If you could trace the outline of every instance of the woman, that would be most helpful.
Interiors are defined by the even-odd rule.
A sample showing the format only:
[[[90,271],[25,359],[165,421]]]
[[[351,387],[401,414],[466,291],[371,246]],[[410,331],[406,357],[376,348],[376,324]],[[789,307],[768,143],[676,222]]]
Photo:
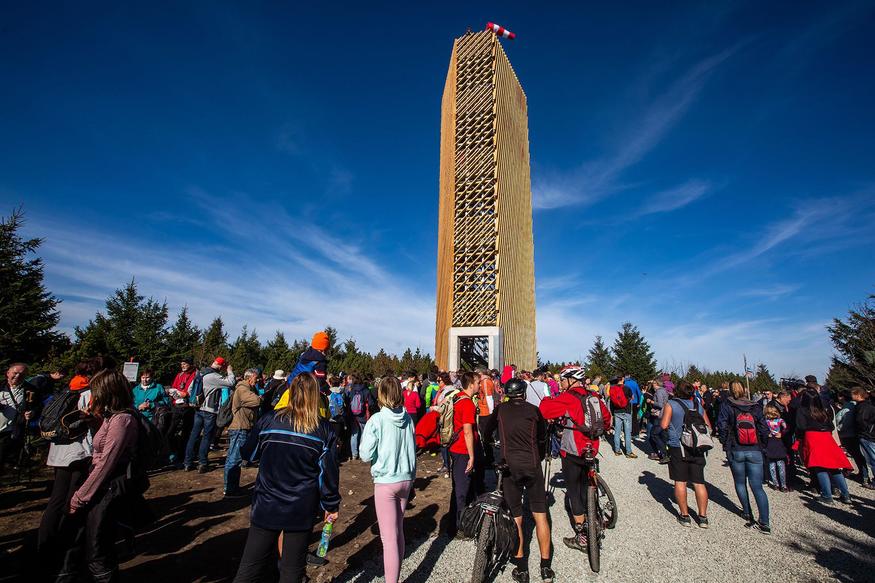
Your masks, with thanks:
[[[801,401],[804,405],[798,410],[796,420],[796,433],[803,462],[818,483],[820,490],[820,501],[826,505],[833,505],[832,486],[838,487],[840,493],[840,501],[846,504],[851,503],[846,480],[841,470],[853,469],[846,456],[834,439],[832,433],[835,428],[833,410],[825,405],[819,395],[813,391],[806,391]]]
[[[75,537],[71,529],[75,525],[66,516],[72,496],[85,480],[91,463],[92,449],[92,433],[87,431],[79,437],[63,443],[50,443],[46,465],[54,469],[54,479],[49,500],[40,522],[38,538],[39,564],[46,572],[45,579],[73,571],[80,549],[70,544]],[[90,378],[94,372],[94,362],[89,359],[78,364],[75,368],[75,374],[69,385],[69,391],[78,394],[77,407],[82,411],[89,409],[91,392],[89,388]]]
[[[171,404],[170,400],[163,385],[156,382],[153,378],[153,371],[150,369],[145,369],[140,376],[141,382],[133,388],[133,406],[147,419],[151,421],[155,421],[155,414],[159,407],[163,407],[169,412]]]
[[[381,409],[366,422],[359,451],[362,460],[371,463],[371,471],[374,481],[374,497],[381,539],[383,544],[383,559],[386,583],[397,583],[405,548],[403,529],[403,517],[416,474],[416,451],[413,422],[409,413],[403,406],[404,402],[400,383],[395,377],[387,376],[380,381],[377,388],[377,399]]]
[[[242,558],[234,582],[241,583],[275,580],[277,544],[282,534],[279,582],[284,583],[304,581],[308,542],[321,505],[325,521],[336,521],[340,504],[339,473],[336,457],[336,437],[330,422],[319,415],[320,402],[319,382],[312,373],[300,373],[293,381],[289,391],[290,397],[286,406],[261,418],[242,449],[243,458],[250,461],[260,458],[251,511],[250,527]]]
[[[91,396],[91,412],[101,425],[93,437],[92,465],[87,479],[71,498],[68,512],[75,517],[84,515],[86,538],[86,559],[91,577],[97,582],[113,582],[118,580],[118,561],[115,550],[117,516],[124,510],[123,506],[129,487],[128,482],[129,464],[136,454],[138,438],[138,422],[132,409],[132,396],[127,379],[120,372],[113,370],[104,370],[94,375],[90,382]]]
[[[770,534],[769,509],[769,500],[763,487],[764,471],[764,461],[763,450],[769,439],[769,428],[764,417],[761,405],[746,399],[746,391],[740,382],[733,382],[730,387],[730,396],[720,411],[717,424],[719,437],[726,451],[737,494],[742,505],[743,516],[746,521],[746,526],[756,528],[765,534]],[[748,483],[756,502],[759,520],[754,522],[748,491]]]

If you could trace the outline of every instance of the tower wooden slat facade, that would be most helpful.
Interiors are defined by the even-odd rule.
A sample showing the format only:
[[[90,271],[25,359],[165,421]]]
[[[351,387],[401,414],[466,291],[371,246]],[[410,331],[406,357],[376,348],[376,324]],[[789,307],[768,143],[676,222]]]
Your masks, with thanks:
[[[497,37],[491,32],[467,33],[455,40],[442,101],[436,341],[436,363],[444,369],[450,366],[451,330],[496,327],[502,331],[500,351],[504,362],[531,369],[536,366],[533,239],[526,96]]]

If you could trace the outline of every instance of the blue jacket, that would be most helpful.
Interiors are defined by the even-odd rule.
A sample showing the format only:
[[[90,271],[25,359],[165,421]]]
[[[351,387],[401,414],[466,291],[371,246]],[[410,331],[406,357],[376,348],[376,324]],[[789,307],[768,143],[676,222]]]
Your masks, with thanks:
[[[260,419],[241,450],[244,459],[251,461],[260,460],[251,509],[251,524],[261,528],[271,530],[309,531],[315,523],[320,506],[324,511],[333,512],[338,510],[341,498],[339,492],[339,470],[336,458],[336,436],[330,423],[322,419],[312,434],[304,434],[295,432],[288,418],[269,413]]]
[[[736,399],[729,397],[721,408],[718,416],[717,427],[719,438],[727,453],[735,450],[744,451],[755,451],[764,449],[770,434],[768,426],[763,413],[763,408],[757,403],[751,401]],[[753,416],[759,443],[755,445],[741,445],[737,443],[736,430],[736,416],[741,412],[748,412]]]
[[[638,384],[634,379],[629,378],[624,381],[624,385],[628,387],[632,394],[631,404],[638,405],[642,403],[642,392]]]

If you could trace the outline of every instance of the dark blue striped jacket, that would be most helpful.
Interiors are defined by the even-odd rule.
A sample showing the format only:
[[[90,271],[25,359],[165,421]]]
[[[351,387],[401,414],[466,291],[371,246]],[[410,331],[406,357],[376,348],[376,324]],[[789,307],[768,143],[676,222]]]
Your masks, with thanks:
[[[250,461],[260,460],[251,511],[251,523],[258,527],[271,530],[306,531],[311,529],[316,521],[320,509],[331,512],[337,511],[340,505],[339,482],[339,470],[336,458],[336,437],[331,424],[321,418],[315,432],[308,434],[295,432],[289,420],[270,413],[261,418],[250,434],[241,451],[244,458]]]

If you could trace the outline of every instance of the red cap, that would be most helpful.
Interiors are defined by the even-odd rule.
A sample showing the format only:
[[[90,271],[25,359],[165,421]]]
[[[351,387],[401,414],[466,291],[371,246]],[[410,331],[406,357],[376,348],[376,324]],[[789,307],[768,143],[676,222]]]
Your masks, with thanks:
[[[215,358],[214,362],[220,366],[225,366],[226,362],[226,360],[222,357],[220,356]]]

